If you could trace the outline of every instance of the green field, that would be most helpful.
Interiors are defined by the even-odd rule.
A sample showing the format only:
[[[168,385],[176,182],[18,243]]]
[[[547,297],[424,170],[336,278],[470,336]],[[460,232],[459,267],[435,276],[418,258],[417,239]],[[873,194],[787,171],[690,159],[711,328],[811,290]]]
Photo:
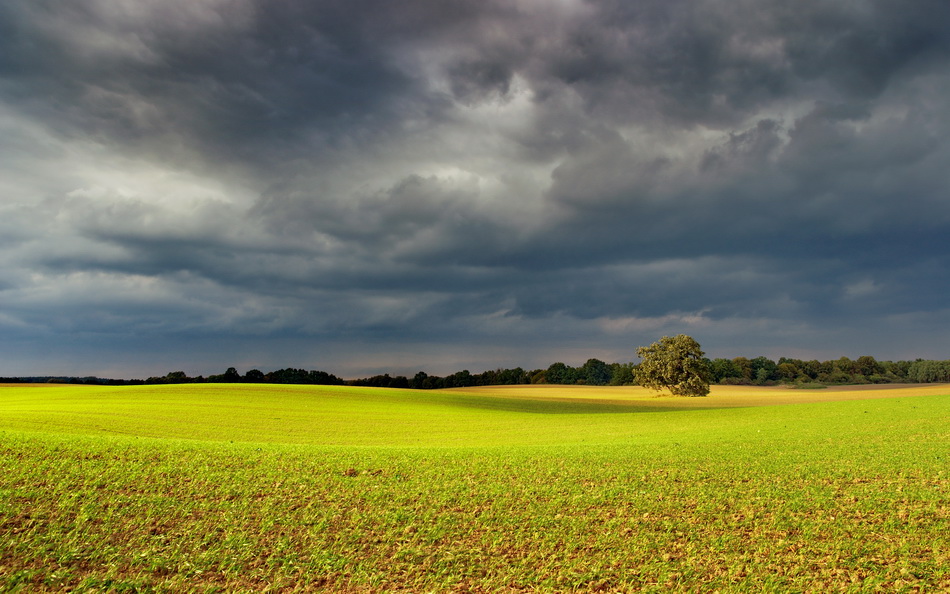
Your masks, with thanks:
[[[187,385],[126,387],[0,387],[0,587],[3,591],[216,592],[251,591],[611,591],[794,591],[915,592],[950,591],[950,386],[858,391],[715,388],[708,399],[658,398],[638,388],[525,386],[428,391],[303,386]]]

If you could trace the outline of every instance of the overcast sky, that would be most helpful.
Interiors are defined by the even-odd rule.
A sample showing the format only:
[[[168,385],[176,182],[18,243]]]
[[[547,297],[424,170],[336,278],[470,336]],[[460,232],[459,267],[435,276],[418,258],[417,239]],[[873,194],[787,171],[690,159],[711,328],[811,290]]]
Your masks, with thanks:
[[[131,378],[182,370],[191,375],[300,366],[350,376],[547,366],[554,362],[635,361],[635,348],[676,332],[694,335],[710,356],[950,358],[950,4],[945,0],[404,0],[5,0],[0,15],[0,375],[63,374]]]

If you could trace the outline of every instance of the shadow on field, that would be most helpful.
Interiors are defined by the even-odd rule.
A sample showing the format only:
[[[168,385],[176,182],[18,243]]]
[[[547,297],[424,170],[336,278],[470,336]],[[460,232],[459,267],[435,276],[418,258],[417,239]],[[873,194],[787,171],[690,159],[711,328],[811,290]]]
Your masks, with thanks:
[[[831,388],[824,390],[796,390],[779,387],[713,386],[710,396],[701,398],[673,397],[662,394],[650,397],[650,392],[606,387],[590,388],[574,387],[550,389],[538,386],[495,387],[445,390],[439,400],[445,405],[476,409],[535,414],[612,414],[712,410],[768,406],[809,404],[853,400],[950,395],[950,384],[891,385],[885,388],[874,386]],[[608,397],[598,397],[601,392]]]
[[[549,398],[537,399],[529,398],[475,397],[459,395],[454,395],[443,402],[447,405],[473,409],[492,410],[503,412],[514,412],[530,414],[623,414],[705,410],[722,408],[718,406],[692,406],[686,407],[660,403],[632,402],[626,403],[613,400],[572,399],[568,398]]]

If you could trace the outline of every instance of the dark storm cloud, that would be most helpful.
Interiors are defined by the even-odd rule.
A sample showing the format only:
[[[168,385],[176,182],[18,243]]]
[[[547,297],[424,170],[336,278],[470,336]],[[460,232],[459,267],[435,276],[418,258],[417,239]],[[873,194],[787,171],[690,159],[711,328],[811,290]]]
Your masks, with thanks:
[[[372,367],[410,343],[419,355],[434,357],[450,343],[469,346],[483,364],[532,364],[491,358],[492,344],[524,345],[538,365],[603,344],[603,357],[629,358],[634,345],[663,333],[690,331],[725,354],[747,354],[744,346],[878,350],[881,357],[910,351],[917,335],[922,354],[943,342],[921,319],[947,319],[950,207],[947,192],[950,5],[940,0],[832,2],[691,1],[339,2],[43,0],[0,6],[0,293],[0,325],[38,357],[44,341],[68,336],[77,349],[91,335],[100,349],[138,333],[165,349],[184,344],[229,344],[258,367],[249,336],[281,354],[309,339],[324,356],[330,343],[344,344],[335,362],[373,351],[352,368]],[[868,328],[882,329],[867,349]],[[466,365],[461,345],[450,360]]]
[[[392,99],[408,92],[409,77],[390,66],[380,47],[367,38],[369,26],[342,10],[301,11],[294,3],[277,3],[263,7],[241,2],[115,4],[91,2],[26,3],[7,10],[15,32],[8,43],[14,47],[4,62],[15,94],[35,116],[49,120],[62,135],[90,135],[131,148],[156,151],[169,158],[164,146],[178,142],[193,156],[250,161],[292,158],[312,133],[328,140],[356,135],[374,127],[385,126],[396,117]]]
[[[892,80],[918,68],[931,68],[945,60],[949,42],[943,26],[950,14],[950,8],[939,0],[907,3],[893,1],[838,3],[729,2],[680,0],[669,2],[598,2],[593,14],[571,27],[541,60],[546,73],[568,84],[584,98],[591,109],[603,109],[615,117],[644,110],[651,116],[661,115],[688,124],[734,123],[752,111],[777,100],[786,100],[804,92],[835,93],[848,97],[868,98],[881,94]]]

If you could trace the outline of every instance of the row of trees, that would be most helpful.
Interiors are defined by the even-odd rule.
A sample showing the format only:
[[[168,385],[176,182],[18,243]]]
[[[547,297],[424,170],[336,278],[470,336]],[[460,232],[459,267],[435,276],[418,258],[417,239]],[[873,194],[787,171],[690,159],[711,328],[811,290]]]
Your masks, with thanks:
[[[845,357],[828,361],[806,360],[782,357],[777,362],[764,357],[750,359],[743,357],[728,359],[719,358],[709,361],[711,379],[714,383],[729,384],[770,385],[780,383],[857,384],[880,383],[926,383],[950,381],[950,361],[919,360],[913,361],[878,361],[872,356],[863,356],[856,359]]]
[[[59,377],[0,378],[0,383],[29,382],[53,382],[115,385],[202,383],[255,383],[345,385],[423,389],[434,389],[491,385],[535,384],[646,385],[643,378],[648,374],[642,363],[609,363],[593,358],[576,368],[559,361],[544,369],[526,370],[520,367],[474,373],[464,370],[445,376],[430,375],[421,371],[412,377],[381,375],[346,381],[335,375],[322,371],[288,368],[264,373],[254,368],[242,375],[233,367],[218,375],[189,377],[182,370],[143,380]],[[696,344],[691,366],[702,373],[708,383],[744,385],[809,384],[928,383],[950,382],[950,360],[879,361],[870,356],[822,361],[781,357],[777,362],[763,356],[707,359]],[[682,335],[641,348],[638,354],[647,363],[653,349],[667,340],[681,339]]]
[[[352,380],[346,383],[358,386],[404,388],[421,389],[435,389],[492,385],[509,385],[530,383],[530,374],[523,369],[519,367],[511,369],[498,369],[476,374],[472,374],[469,370],[464,370],[442,377],[428,374],[422,371],[418,372],[411,378],[404,376],[398,376],[392,377],[388,374],[374,376],[367,378]]]
[[[878,361],[869,355],[855,359],[845,357],[825,361],[796,359],[783,357],[776,361],[763,356],[752,358],[743,357],[710,359],[702,356],[693,357],[695,370],[702,369],[709,383],[739,385],[815,384],[924,383],[950,382],[950,361],[921,360],[911,361]],[[527,371],[519,367],[512,369],[497,369],[476,374],[466,370],[442,377],[419,372],[414,377],[382,375],[347,381],[349,385],[422,389],[433,389],[490,385],[537,384],[632,385],[643,384],[642,363],[607,363],[598,359],[591,359],[577,368],[558,361],[545,369]]]
[[[935,383],[950,382],[950,360],[919,360],[910,364],[906,377],[909,381],[917,383]]]
[[[250,370],[242,376],[235,368],[230,367],[223,374],[204,377],[189,377],[182,371],[175,371],[161,377],[151,377],[140,383],[149,384],[216,383],[256,383],[289,384],[333,385],[344,385],[344,380],[332,374],[322,371],[288,368],[264,373],[257,369]]]
[[[634,363],[617,363],[609,364],[598,359],[589,359],[583,366],[573,367],[560,362],[554,363],[546,369],[527,371],[520,367],[512,368],[501,368],[474,374],[467,370],[463,370],[444,377],[431,375],[421,371],[410,378],[402,376],[379,375],[347,382],[351,385],[375,387],[387,387],[421,389],[435,389],[495,385],[541,384],[631,385],[635,383],[633,373]]]

